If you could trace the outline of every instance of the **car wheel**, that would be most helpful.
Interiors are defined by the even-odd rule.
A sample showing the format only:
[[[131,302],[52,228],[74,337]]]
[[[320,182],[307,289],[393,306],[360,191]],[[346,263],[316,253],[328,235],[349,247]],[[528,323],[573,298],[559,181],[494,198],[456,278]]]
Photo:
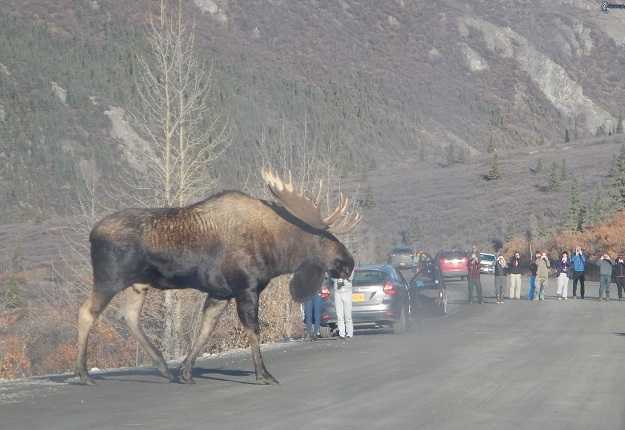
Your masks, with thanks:
[[[406,332],[407,328],[407,318],[406,311],[405,307],[402,307],[399,319],[395,322],[393,324],[393,333],[397,335],[398,334],[402,334]]]
[[[332,328],[329,326],[324,326],[320,327],[320,336],[323,338],[330,338],[332,334]]]

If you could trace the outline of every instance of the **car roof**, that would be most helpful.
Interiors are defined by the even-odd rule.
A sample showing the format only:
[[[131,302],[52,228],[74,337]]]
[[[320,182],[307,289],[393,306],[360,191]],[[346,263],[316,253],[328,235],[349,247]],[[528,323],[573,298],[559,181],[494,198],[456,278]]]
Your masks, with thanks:
[[[413,252],[413,250],[411,247],[407,246],[397,246],[399,247],[394,247],[392,250],[392,252],[400,251],[401,252]]]
[[[358,271],[370,271],[374,270],[388,272],[392,270],[393,270],[392,266],[387,264],[366,264],[362,265],[359,265],[353,270]]]
[[[480,252],[480,255],[482,255],[495,256],[495,254],[483,252]]]

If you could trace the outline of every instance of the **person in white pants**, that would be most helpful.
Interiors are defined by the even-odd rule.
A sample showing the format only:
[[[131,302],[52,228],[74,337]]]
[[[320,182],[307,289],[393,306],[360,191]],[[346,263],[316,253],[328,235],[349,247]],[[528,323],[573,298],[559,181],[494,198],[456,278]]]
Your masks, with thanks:
[[[353,337],[352,304],[352,286],[353,272],[349,279],[333,279],[334,289],[335,307],[337,318],[337,323],[339,331],[339,336],[341,339]]]
[[[557,278],[557,294],[558,300],[567,300],[568,285],[569,279],[568,275],[571,267],[571,263],[568,256],[568,254],[565,250],[561,255],[561,257],[557,264],[558,277]]]

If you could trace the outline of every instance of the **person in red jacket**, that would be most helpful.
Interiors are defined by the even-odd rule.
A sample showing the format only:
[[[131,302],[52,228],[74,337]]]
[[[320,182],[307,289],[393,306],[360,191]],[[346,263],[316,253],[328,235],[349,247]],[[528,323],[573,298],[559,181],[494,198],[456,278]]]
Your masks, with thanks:
[[[475,299],[479,304],[483,303],[481,280],[480,279],[480,266],[479,253],[476,247],[474,246],[468,262],[468,298],[469,303],[473,303],[473,297],[474,295],[473,290],[475,290]]]

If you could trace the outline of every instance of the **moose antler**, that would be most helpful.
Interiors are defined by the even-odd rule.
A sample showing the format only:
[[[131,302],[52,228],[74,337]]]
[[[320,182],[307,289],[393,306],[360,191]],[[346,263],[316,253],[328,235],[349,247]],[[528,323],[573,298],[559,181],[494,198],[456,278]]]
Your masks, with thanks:
[[[360,216],[356,213],[350,214],[346,217],[346,211],[349,205],[349,199],[345,198],[342,193],[340,195],[339,204],[329,216],[322,218],[319,204],[321,193],[322,180],[320,183],[320,191],[314,201],[305,196],[303,189],[298,192],[293,184],[291,172],[289,170],[289,182],[285,184],[280,177],[276,175],[269,169],[262,169],[261,176],[267,184],[271,192],[283,205],[289,212],[301,220],[318,229],[325,230],[331,229],[334,233],[334,227],[338,227],[342,232],[347,226],[351,231],[360,220]]]

